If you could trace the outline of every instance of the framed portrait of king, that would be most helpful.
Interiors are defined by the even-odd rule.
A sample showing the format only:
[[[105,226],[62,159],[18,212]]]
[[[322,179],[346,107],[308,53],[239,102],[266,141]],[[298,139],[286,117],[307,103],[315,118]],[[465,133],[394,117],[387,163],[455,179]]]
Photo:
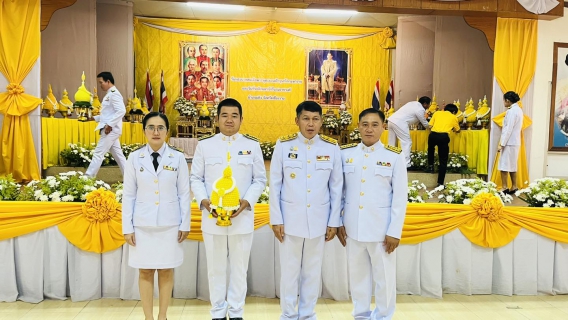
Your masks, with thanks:
[[[343,103],[350,106],[351,67],[352,49],[319,49],[307,48],[306,85],[306,100],[315,101],[326,107],[339,107]]]
[[[554,43],[553,60],[552,92],[550,114],[549,141],[549,151],[568,151],[568,43]]]
[[[228,91],[227,81],[228,75],[228,45],[215,43],[180,42],[180,60],[181,69],[180,71],[181,95],[189,100],[201,102],[204,101],[213,104],[216,99],[222,100],[227,97]]]

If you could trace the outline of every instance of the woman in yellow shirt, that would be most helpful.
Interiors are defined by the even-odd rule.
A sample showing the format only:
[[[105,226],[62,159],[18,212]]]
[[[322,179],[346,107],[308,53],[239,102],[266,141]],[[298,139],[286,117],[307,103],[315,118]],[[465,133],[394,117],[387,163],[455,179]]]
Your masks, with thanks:
[[[449,104],[444,107],[444,112],[435,112],[429,123],[431,127],[431,131],[428,138],[428,165],[427,172],[433,172],[434,166],[434,154],[435,148],[437,145],[440,164],[438,169],[438,186],[444,184],[444,182],[447,166],[449,151],[449,141],[450,143],[449,133],[453,130],[459,133],[460,127],[456,115],[458,111],[457,105]]]

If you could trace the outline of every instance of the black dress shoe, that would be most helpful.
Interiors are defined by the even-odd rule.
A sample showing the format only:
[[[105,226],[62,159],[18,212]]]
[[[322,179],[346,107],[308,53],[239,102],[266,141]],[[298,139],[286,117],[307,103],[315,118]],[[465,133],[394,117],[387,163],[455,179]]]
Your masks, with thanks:
[[[512,189],[514,190],[509,190],[508,193],[510,195],[515,195],[515,193],[519,190],[517,189]]]
[[[211,320],[226,320],[226,317],[222,318],[214,318]]]
[[[230,320],[244,320],[244,319],[240,317],[238,318],[230,318]]]

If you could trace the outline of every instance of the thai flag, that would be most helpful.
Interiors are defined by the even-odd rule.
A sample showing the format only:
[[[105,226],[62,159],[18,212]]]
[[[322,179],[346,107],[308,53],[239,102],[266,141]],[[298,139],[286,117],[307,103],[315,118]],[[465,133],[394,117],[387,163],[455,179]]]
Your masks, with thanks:
[[[385,102],[385,106],[384,110],[385,112],[389,110],[392,107],[394,107],[394,87],[393,80],[391,80],[388,91],[386,97]]]
[[[380,110],[380,80],[377,80],[376,84],[375,84],[373,97],[372,102],[372,108],[378,110]]]
[[[163,70],[162,69],[161,76],[160,96],[161,97],[160,104],[159,112],[161,113],[165,113],[165,104],[167,103],[168,99],[164,82]]]
[[[146,101],[148,108],[149,111],[153,111],[153,103],[154,97],[152,88],[149,75],[149,71],[147,71],[147,75],[146,90],[145,95]]]

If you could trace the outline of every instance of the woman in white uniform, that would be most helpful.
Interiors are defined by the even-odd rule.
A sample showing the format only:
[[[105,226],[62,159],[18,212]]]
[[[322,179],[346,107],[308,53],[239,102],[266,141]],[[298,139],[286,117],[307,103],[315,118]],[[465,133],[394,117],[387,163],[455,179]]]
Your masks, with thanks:
[[[520,99],[517,93],[510,91],[504,94],[504,104],[507,109],[503,124],[498,150],[501,153],[498,165],[498,169],[501,173],[503,192],[507,194],[514,194],[517,190],[517,169],[518,159],[521,142],[521,133],[523,121],[523,113],[520,107],[517,103]],[[510,174],[512,185],[510,189],[508,186],[508,178]]]
[[[190,192],[188,167],[183,153],[167,145],[165,141],[170,125],[166,116],[157,112],[151,112],[143,118],[143,127],[148,143],[130,154],[125,170],[123,194],[123,231],[126,242],[130,245],[128,265],[139,270],[139,283],[140,295],[146,320],[153,320],[153,296],[155,271],[158,270],[159,299],[159,320],[165,319],[173,288],[173,268],[180,266],[183,261],[182,242],[187,238],[190,228]]]

